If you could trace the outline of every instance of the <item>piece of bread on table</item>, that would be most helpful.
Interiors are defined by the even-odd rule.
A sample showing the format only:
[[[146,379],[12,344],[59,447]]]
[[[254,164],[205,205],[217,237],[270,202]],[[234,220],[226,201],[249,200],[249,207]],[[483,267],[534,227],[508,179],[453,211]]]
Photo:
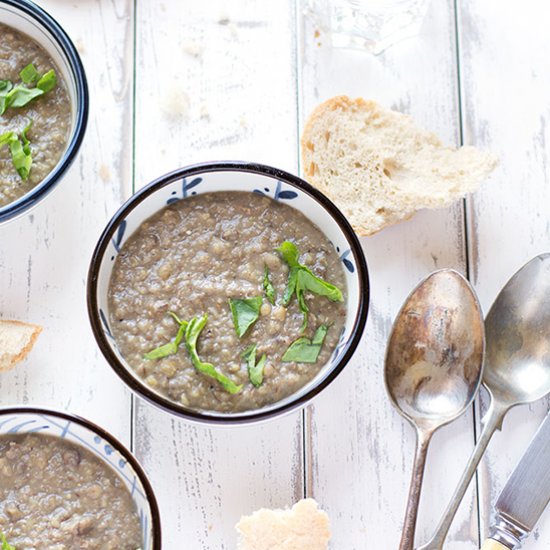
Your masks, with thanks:
[[[353,100],[346,96],[337,96],[319,105],[310,116],[304,129],[301,142],[303,172],[307,180],[333,200],[346,216],[357,233],[364,236],[371,235],[392,224],[408,219],[418,210],[425,208],[442,208],[474,191],[496,166],[497,160],[494,155],[469,146],[456,149],[444,146],[436,135],[418,127],[410,116],[384,108],[374,102],[360,98]]]
[[[274,510],[262,509],[255,512],[251,515],[242,517],[236,527],[240,535],[240,540],[237,550],[327,550],[330,537],[329,519],[326,513],[318,509],[317,503],[312,499],[304,499],[295,504],[290,510]]]
[[[26,357],[34,345],[35,342],[42,330],[40,326],[12,320],[0,320],[0,371],[5,371],[12,368]]]

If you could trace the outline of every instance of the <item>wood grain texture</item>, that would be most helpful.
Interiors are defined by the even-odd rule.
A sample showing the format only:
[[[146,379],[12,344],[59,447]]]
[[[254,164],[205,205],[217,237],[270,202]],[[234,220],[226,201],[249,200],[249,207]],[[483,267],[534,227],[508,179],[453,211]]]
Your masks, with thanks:
[[[54,192],[29,214],[0,227],[0,311],[2,317],[26,320],[43,325],[44,330],[28,359],[12,371],[0,376],[0,401],[3,406],[23,403],[46,406],[81,414],[99,423],[130,444],[130,418],[129,393],[104,361],[93,339],[87,318],[85,284],[89,260],[100,231],[129,188],[131,167],[126,145],[119,137],[131,133],[129,114],[131,98],[129,85],[132,63],[128,50],[132,35],[132,1],[128,0],[63,3],[53,0],[38,2],[66,28],[79,50],[88,73],[92,103],[87,135],[76,162]]]
[[[461,204],[450,209],[436,212],[422,212],[410,220],[363,241],[371,275],[372,300],[368,325],[360,348],[342,375],[310,408],[308,427],[308,490],[328,511],[332,519],[334,549],[398,548],[414,451],[414,431],[390,405],[382,382],[385,348],[394,317],[409,292],[428,273],[436,268],[453,267],[465,272],[465,248]],[[301,107],[302,121],[319,101],[341,93],[375,99],[385,105],[413,115],[419,124],[436,132],[449,144],[459,144],[459,121],[454,9],[451,2],[432,2],[419,36],[393,46],[377,57],[358,51],[337,50],[329,47],[329,38],[307,13],[302,24],[302,56],[300,69],[303,81]],[[473,417],[471,412],[436,434],[429,455],[416,539],[418,544],[429,537],[458,480],[473,445]],[[470,490],[453,526],[446,548],[457,550],[478,547],[477,509],[474,493]]]
[[[254,160],[297,171],[297,151],[294,13],[291,3],[236,0],[232,2],[143,2],[138,5],[137,18],[136,187],[168,171],[198,161],[228,159]],[[171,550],[235,549],[236,543],[235,524],[240,516],[261,507],[286,507],[303,495],[302,417],[300,413],[252,428],[210,429],[174,419],[144,403],[138,401],[135,431],[137,455],[149,473],[159,498],[164,528],[164,548]]]
[[[547,52],[550,46],[550,37],[547,31],[550,9],[545,1],[530,0],[521,4],[499,2],[495,0],[459,0],[460,56],[465,142],[494,150],[500,157],[500,164],[490,182],[469,202],[470,246],[474,281],[484,308],[488,309],[501,288],[517,269],[534,256],[550,249],[550,224],[549,219],[550,190],[548,173],[550,104],[548,93],[550,86]],[[503,431],[496,435],[480,468],[480,481],[482,536],[487,536],[496,498],[548,409],[548,400],[513,410],[504,421]],[[550,514],[546,511],[534,532],[522,547],[526,549],[550,548]],[[484,411],[488,402],[483,398]]]
[[[185,423],[137,400],[134,418],[135,450],[159,495],[166,550],[234,550],[236,537],[233,527],[239,516],[262,506],[286,507],[306,493],[316,497],[332,518],[333,550],[395,549],[399,540],[413,455],[413,431],[390,406],[383,387],[384,352],[392,321],[409,291],[434,268],[454,267],[465,273],[467,260],[485,312],[510,275],[531,257],[550,248],[548,142],[550,72],[547,61],[549,8],[543,0],[528,0],[521,4],[491,0],[456,0],[458,19],[458,52],[456,46],[454,1],[432,2],[419,36],[395,45],[379,56],[329,48],[328,36],[300,9],[301,2],[225,1],[38,0],[67,29],[80,51],[88,73],[92,101],[88,132],[79,158],[57,190],[29,215],[0,228],[0,316],[38,322],[46,328],[26,362],[0,377],[0,404],[40,404],[76,412],[95,420],[129,444],[131,429],[131,399],[102,357],[89,330],[85,305],[85,280],[91,250],[108,218],[132,191],[133,169],[136,188],[176,167],[204,160],[234,159],[255,160],[298,172],[298,134],[308,113],[321,101],[339,93],[373,98],[388,106],[412,114],[421,125],[437,132],[448,143],[459,144],[461,115],[465,142],[495,151],[502,160],[495,174],[467,203],[465,232],[462,204],[439,212],[422,212],[410,220],[363,241],[371,275],[372,300],[368,325],[360,348],[346,370],[308,409],[305,426],[300,413],[250,428],[212,429]],[[549,407],[547,401],[512,411],[492,443],[479,475],[481,529],[475,492],[468,492],[444,550],[477,549],[487,532],[496,497]],[[474,444],[473,412],[437,433],[429,456],[425,489],[421,502],[417,542],[428,537],[453,490]],[[550,548],[550,513],[545,514],[524,549]],[[134,8],[137,4],[135,48],[134,52]],[[479,406],[474,419],[479,430]]]

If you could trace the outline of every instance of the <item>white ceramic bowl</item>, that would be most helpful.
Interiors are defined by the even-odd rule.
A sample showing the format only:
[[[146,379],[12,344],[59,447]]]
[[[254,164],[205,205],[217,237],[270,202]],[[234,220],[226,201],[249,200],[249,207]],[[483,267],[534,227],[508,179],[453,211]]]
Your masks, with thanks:
[[[93,331],[99,346],[109,363],[128,386],[143,397],[166,410],[189,419],[217,423],[237,423],[250,422],[282,414],[303,405],[331,382],[348,362],[358,344],[365,326],[369,300],[368,274],[365,259],[359,242],[351,227],[340,211],[320,192],[296,176],[271,167],[246,162],[221,162],[201,164],[181,169],[166,175],[146,186],[125,203],[112,219],[101,236],[92,258],[88,280],[88,309]],[[236,413],[223,413],[212,411],[199,411],[176,404],[153,390],[138,377],[120,354],[109,325],[108,287],[115,260],[122,246],[142,223],[167,205],[194,195],[216,191],[243,191],[260,193],[287,204],[300,211],[324,232],[335,248],[343,264],[347,285],[347,313],[345,326],[336,349],[315,378],[291,396],[261,409]]]
[[[77,416],[51,410],[28,407],[0,408],[0,435],[37,432],[65,439],[79,446],[85,447],[117,473],[131,494],[139,515],[142,532],[142,550],[161,550],[161,532],[158,507],[153,491],[141,467],[131,453],[111,435],[92,423]]]
[[[72,107],[71,111],[72,117],[71,132],[64,153],[55,167],[37,186],[18,199],[0,208],[0,223],[13,219],[35,206],[50,192],[54,189],[75,159],[84,136],[88,117],[88,88],[83,66],[76,49],[65,31],[49,14],[29,0],[0,0],[0,22],[34,39],[51,57],[61,72],[67,87]]]

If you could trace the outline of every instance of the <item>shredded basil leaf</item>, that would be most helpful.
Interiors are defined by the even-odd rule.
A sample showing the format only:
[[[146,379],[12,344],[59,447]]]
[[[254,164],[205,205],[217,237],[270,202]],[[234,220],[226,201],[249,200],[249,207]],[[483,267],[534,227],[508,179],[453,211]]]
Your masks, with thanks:
[[[30,85],[28,84],[34,84],[40,79],[40,75],[35,66],[31,63],[30,63],[20,71],[19,75],[24,84]]]
[[[237,385],[227,377],[218,371],[212,364],[201,361],[198,355],[197,348],[197,342],[200,334],[207,322],[208,317],[205,313],[202,317],[195,317],[189,321],[185,334],[186,348],[191,358],[191,360],[196,370],[214,379],[221,384],[224,389],[231,394],[235,394],[242,390],[242,385]]]
[[[8,80],[0,80],[0,116],[4,113],[7,108],[7,93],[13,88],[13,84]]]
[[[51,69],[42,76],[38,81],[36,85],[38,89],[42,90],[44,94],[48,92],[56,87],[57,83],[57,79],[55,71]]]
[[[168,343],[158,347],[149,352],[144,354],[144,358],[148,360],[154,360],[166,357],[177,353],[180,344],[184,336],[186,327],[183,325],[181,325],[174,340]]]
[[[28,88],[21,85],[17,85],[11,90],[7,93],[6,98],[6,108],[10,107],[15,108],[20,108],[25,106],[31,101],[37,97],[44,95],[44,91],[38,88]]]
[[[30,142],[27,136],[27,132],[31,127],[33,122],[31,119],[22,132],[20,137],[12,131],[10,131],[0,135],[0,147],[4,145],[8,145],[11,152],[12,162],[18,173],[23,180],[26,180],[29,176],[32,164],[32,156],[30,146]]]
[[[302,337],[293,342],[286,351],[282,358],[283,363],[284,362],[316,363],[321,350],[326,335],[328,331],[328,326],[324,325],[320,325],[317,329],[312,339]]]
[[[262,296],[243,299],[229,299],[229,303],[236,333],[240,338],[244,335],[252,324],[258,319],[262,302]]]
[[[24,151],[23,145],[19,139],[20,138],[12,138],[9,143],[10,152],[12,157],[12,162],[17,171],[19,175],[23,180],[27,180],[29,175],[32,162],[32,158],[30,155],[26,155]]]
[[[9,143],[11,139],[15,132],[9,131],[2,134],[0,136],[0,147]]]
[[[3,115],[8,108],[20,108],[25,106],[34,99],[41,96],[55,88],[57,84],[56,72],[52,69],[40,77],[39,73],[33,74],[36,70],[32,64],[29,64],[21,71],[20,75],[24,83],[28,84],[36,82],[36,88],[29,88],[20,84],[14,87],[10,81],[4,80],[0,80],[0,115]]]
[[[274,305],[276,300],[276,292],[274,287],[270,279],[269,269],[267,265],[264,268],[263,289],[266,297],[271,304]]]
[[[242,385],[237,385],[224,375],[216,370],[212,364],[203,362],[199,358],[197,350],[197,342],[201,332],[207,322],[207,315],[192,318],[189,322],[181,320],[175,313],[170,311],[169,313],[179,326],[177,334],[174,340],[155,349],[143,356],[147,359],[152,360],[163,358],[177,353],[179,346],[185,337],[185,347],[196,370],[213,378],[219,382],[225,390],[232,394],[237,393],[242,389]]]
[[[307,329],[309,309],[305,300],[305,292],[308,291],[318,295],[325,296],[332,301],[343,302],[343,294],[339,288],[314,275],[308,267],[299,263],[299,251],[295,244],[289,241],[285,241],[276,251],[280,253],[283,258],[290,268],[288,281],[283,296],[283,305],[288,306],[295,293],[299,307],[303,315],[302,331]]]
[[[143,358],[150,360],[155,360],[176,354],[186,331],[188,323],[179,319],[179,318],[174,312],[169,312],[169,313],[179,325],[178,331],[174,340],[155,349],[145,354]]]
[[[32,156],[30,146],[30,142],[27,136],[27,134],[33,123],[31,119],[22,132],[20,138],[13,134],[10,138],[8,142],[12,158],[12,162],[18,173],[24,181],[28,179],[32,165]]]
[[[23,142],[23,150],[26,155],[31,155],[30,145],[30,141],[27,136],[27,132],[31,129],[34,120],[30,119],[28,124],[27,125],[23,130],[21,133],[21,137]]]
[[[257,364],[256,359],[257,344],[254,344],[245,349],[245,350],[240,356],[247,361],[248,374],[251,383],[257,388],[261,386],[263,382],[264,370],[266,360],[266,356],[264,353]]]
[[[1,550],[16,550],[16,548],[8,543],[8,542],[4,534],[2,533],[0,533],[1,543],[2,541],[2,546]]]

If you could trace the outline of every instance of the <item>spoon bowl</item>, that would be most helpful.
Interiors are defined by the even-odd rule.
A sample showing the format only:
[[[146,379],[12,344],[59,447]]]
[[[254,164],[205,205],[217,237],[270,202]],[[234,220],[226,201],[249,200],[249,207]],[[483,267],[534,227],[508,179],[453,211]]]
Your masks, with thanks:
[[[483,380],[483,384],[490,397],[490,405],[482,421],[483,429],[459,483],[430,541],[417,550],[441,550],[449,529],[479,463],[495,431],[501,429],[504,417],[512,407],[533,402],[550,393],[550,254],[546,253],[536,257],[522,267],[508,282],[498,295],[487,316],[485,323],[487,344]]]
[[[477,299],[467,280],[454,270],[447,269],[432,273],[409,296],[396,319],[388,345],[385,367],[385,383],[390,399],[399,412],[417,429],[417,448],[400,550],[409,550],[413,548],[417,514],[428,446],[435,430],[459,417],[472,402],[478,390],[481,380],[484,349],[484,329],[482,313]]]
[[[504,401],[511,406],[535,401],[547,395],[550,390],[550,254],[543,254],[533,259],[512,277],[503,289],[489,312],[486,321],[487,340],[486,361],[483,382],[494,399]]]

